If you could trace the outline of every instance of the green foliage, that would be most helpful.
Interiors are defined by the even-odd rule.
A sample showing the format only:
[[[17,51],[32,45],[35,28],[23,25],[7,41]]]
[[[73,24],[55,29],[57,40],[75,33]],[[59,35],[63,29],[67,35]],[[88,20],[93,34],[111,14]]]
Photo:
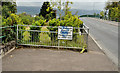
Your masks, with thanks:
[[[71,7],[69,7],[69,4],[73,4],[74,3],[67,0],[66,2],[63,0],[64,1],[60,0],[55,0],[57,1],[50,0],[51,2],[51,6],[57,8],[60,19],[61,21],[62,17],[62,13],[65,13],[66,16],[70,11],[69,11]],[[63,10],[62,8],[63,6]]]
[[[12,20],[12,25],[21,23],[21,20],[20,20],[18,15],[12,13],[10,16],[10,17]]]
[[[14,30],[16,28],[6,28],[2,29],[2,36],[6,36],[2,38],[2,44],[9,42],[13,40],[15,40],[16,36],[16,34]]]
[[[46,24],[46,20],[39,19],[41,20],[37,21],[35,21],[35,22],[31,24],[34,26],[42,26]],[[39,37],[37,32],[36,32],[31,32],[31,34],[32,38],[33,36],[32,41],[37,41],[35,40],[40,38]],[[30,27],[31,30],[41,30],[41,27]],[[36,40],[38,41],[40,40]]]
[[[58,26],[59,20],[60,19],[55,19],[55,18],[51,20],[49,20],[49,26]]]
[[[11,1],[10,2],[8,1],[6,2],[2,2],[2,16],[5,18],[9,17],[11,13],[16,13],[17,12],[16,3],[17,2]]]
[[[36,21],[32,23],[33,26],[42,26],[46,25],[46,20],[39,19],[41,20],[37,21]],[[41,30],[41,28],[39,27],[40,28],[36,27],[31,27],[31,30]]]
[[[26,30],[23,34],[24,38],[23,36],[23,41],[29,41],[30,39],[30,33],[27,31]]]
[[[27,31],[23,32],[23,40],[24,42],[29,41],[31,36],[29,32]],[[24,30],[29,30],[30,28],[31,27],[26,27],[26,29]]]
[[[34,26],[40,26],[42,25],[38,22],[40,21],[35,21],[35,22],[31,24]],[[38,27],[30,27],[31,30],[40,30],[42,28]]]
[[[9,16],[6,20],[6,25],[10,25],[9,26],[12,24],[12,20]]]
[[[119,11],[118,7],[114,7],[116,8],[112,8],[112,11],[110,16],[112,20],[117,21],[119,18]]]
[[[71,14],[67,14],[64,18],[64,26],[68,26],[77,27],[82,27],[83,26],[83,22],[79,19],[78,20],[78,16],[73,15],[70,13]]]
[[[2,12],[1,11],[2,15],[2,24],[1,24],[3,27],[8,26],[13,26],[19,23],[20,23],[19,17],[15,14],[17,11],[16,6],[16,2],[15,2],[12,0],[9,2],[10,1],[4,2],[3,0],[2,5],[2,9],[0,5],[0,9]],[[13,39],[14,41],[16,36],[15,29],[13,28],[6,28],[2,29],[2,36],[6,36],[2,38],[2,43],[6,43],[12,41]]]
[[[2,16],[0,14],[0,26],[2,26]]]
[[[49,26],[55,26],[52,28],[47,28],[51,31],[57,31],[57,28],[54,27],[61,26],[66,26],[77,27],[81,27],[82,29],[83,25],[83,23],[79,18],[78,20],[78,16],[73,15],[70,13],[68,14],[64,17],[62,18],[64,19],[60,21],[59,19],[53,19],[49,21]],[[75,32],[79,30],[74,30]],[[56,36],[54,35],[53,35],[54,37]],[[51,35],[51,37],[52,37],[52,36]]]
[[[108,16],[109,18],[109,20],[118,21],[120,21],[120,1],[118,2],[107,2],[106,5],[105,9],[108,10],[109,10]]]
[[[9,17],[5,19],[6,18],[2,17],[2,26],[5,26],[3,27],[8,26],[12,26],[17,25],[21,23],[21,21],[18,15],[11,13]],[[6,28],[2,29],[2,35],[6,37],[2,38],[2,40],[5,44],[6,43],[15,39],[16,37],[16,31],[15,33],[16,29],[14,28]]]
[[[42,15],[46,20],[47,18],[47,22],[49,19],[52,19],[56,17],[56,14],[52,7],[50,7],[50,3],[48,2],[44,2],[40,10],[39,16]]]
[[[100,14],[100,15],[103,19],[104,15],[104,11],[101,11]]]
[[[40,43],[50,43],[51,41],[50,37],[49,36],[50,33],[48,32],[49,33],[43,32],[41,32],[39,35],[39,39]],[[41,31],[49,31],[46,27],[42,27],[41,30]]]
[[[73,2],[67,1],[65,4],[65,6],[63,10],[64,10],[66,16],[68,14],[71,7],[69,7],[69,4],[73,4]],[[74,13],[77,14],[79,12]]]
[[[64,2],[63,2],[60,0],[56,0],[56,2],[55,2],[51,0],[51,6],[57,8],[57,9],[59,13],[58,13],[61,20],[62,17],[62,6],[64,6]]]
[[[39,19],[41,20],[37,21],[42,25],[40,26],[44,26],[46,24],[46,20]]]
[[[32,23],[35,19],[36,18],[32,17],[24,12],[25,13],[22,13],[18,15],[21,19],[21,21],[22,23],[27,25],[31,25]]]
[[[42,25],[38,22],[40,21],[37,21],[31,25],[37,26],[41,26]]]
[[[35,21],[37,21],[41,19],[39,16],[36,16],[35,19]]]
[[[11,13],[9,17],[6,19],[2,18],[3,26],[13,26],[21,23],[21,20],[18,15]]]
[[[64,18],[63,16],[63,20],[60,21],[59,19],[53,19],[49,21],[49,26],[67,26],[78,27],[82,27],[83,26],[83,22],[79,19],[78,20],[78,16],[73,15],[71,13],[67,14]]]

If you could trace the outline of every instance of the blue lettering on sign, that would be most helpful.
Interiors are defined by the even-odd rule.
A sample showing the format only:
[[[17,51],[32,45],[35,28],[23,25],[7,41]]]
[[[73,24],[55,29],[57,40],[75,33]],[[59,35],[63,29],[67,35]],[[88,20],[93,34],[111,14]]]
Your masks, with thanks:
[[[61,35],[65,38],[67,36],[63,35]]]
[[[70,29],[66,27],[68,26],[62,26],[61,32],[60,32],[64,38],[67,36],[69,30]]]

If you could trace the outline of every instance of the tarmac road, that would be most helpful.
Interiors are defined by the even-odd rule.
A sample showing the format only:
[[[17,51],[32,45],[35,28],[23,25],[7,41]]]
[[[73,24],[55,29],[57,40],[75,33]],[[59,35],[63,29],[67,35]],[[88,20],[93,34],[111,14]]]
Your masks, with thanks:
[[[112,25],[109,23],[107,23],[99,19],[91,18],[83,17],[85,18],[79,18],[89,27],[90,31],[90,34],[95,40],[101,48],[105,53],[114,63],[118,65],[118,26],[114,25]]]

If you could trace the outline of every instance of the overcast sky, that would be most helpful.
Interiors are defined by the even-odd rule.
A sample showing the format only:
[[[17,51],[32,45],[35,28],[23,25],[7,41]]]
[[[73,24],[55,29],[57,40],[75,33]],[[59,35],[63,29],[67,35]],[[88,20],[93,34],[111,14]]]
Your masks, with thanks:
[[[109,0],[70,0],[68,1],[76,2],[105,2]],[[50,0],[15,0],[18,2],[39,2],[50,1]],[[63,1],[67,1],[68,0],[61,0]],[[56,0],[51,0],[53,1],[58,1]]]
[[[109,0],[68,0],[73,2],[73,4],[69,6],[73,7],[71,8],[78,9],[82,9],[91,10],[92,9],[103,10],[105,6],[105,3]],[[37,6],[41,7],[44,1],[51,1],[49,0],[16,0],[17,4],[17,6]],[[57,0],[52,0],[55,1]],[[65,1],[67,0],[63,0]]]

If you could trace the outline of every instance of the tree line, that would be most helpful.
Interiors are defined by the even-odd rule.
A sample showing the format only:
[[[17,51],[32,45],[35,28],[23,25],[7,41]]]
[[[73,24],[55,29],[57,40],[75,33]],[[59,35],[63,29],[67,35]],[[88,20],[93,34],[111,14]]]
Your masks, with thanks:
[[[108,20],[120,22],[120,1],[118,2],[107,2],[105,7],[105,11],[101,11],[100,14],[102,19],[107,19]]]

